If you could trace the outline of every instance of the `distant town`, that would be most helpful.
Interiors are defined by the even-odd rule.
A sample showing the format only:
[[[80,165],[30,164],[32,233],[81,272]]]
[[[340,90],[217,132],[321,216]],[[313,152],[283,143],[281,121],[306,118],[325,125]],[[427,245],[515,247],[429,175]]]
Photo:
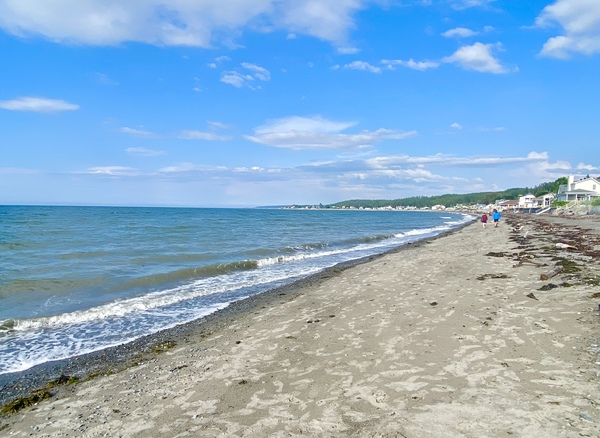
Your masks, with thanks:
[[[526,188],[515,188],[500,192],[488,192],[459,195],[444,195],[438,196],[405,198],[394,200],[355,200],[345,201],[333,204],[303,205],[293,205],[282,207],[288,209],[326,209],[349,210],[404,211],[433,211],[488,212],[494,209],[507,212],[519,212],[538,213],[551,212],[557,214],[581,214],[596,213],[600,208],[600,178],[592,177],[588,175],[578,180],[573,176],[561,178],[552,183],[544,183],[532,189]]]

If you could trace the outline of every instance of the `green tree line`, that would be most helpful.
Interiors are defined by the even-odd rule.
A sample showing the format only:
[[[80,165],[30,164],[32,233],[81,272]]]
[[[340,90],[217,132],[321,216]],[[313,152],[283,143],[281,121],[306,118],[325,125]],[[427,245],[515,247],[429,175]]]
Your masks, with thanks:
[[[537,197],[550,193],[557,193],[561,184],[567,184],[567,177],[562,177],[553,182],[548,182],[540,184],[532,188],[511,188],[503,191],[493,192],[483,192],[463,194],[447,194],[436,196],[421,196],[395,199],[391,200],[348,200],[321,207],[328,208],[340,208],[344,207],[365,208],[380,208],[388,206],[395,207],[408,207],[410,206],[420,208],[431,207],[435,205],[443,205],[447,207],[452,207],[457,205],[492,204],[499,200],[505,200],[516,199],[530,193]]]

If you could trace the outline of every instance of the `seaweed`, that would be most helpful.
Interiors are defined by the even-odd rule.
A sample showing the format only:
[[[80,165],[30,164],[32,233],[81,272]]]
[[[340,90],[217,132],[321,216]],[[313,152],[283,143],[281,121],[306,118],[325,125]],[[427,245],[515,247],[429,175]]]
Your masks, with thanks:
[[[164,341],[153,346],[153,352],[157,354],[160,354],[165,352],[175,347],[176,346],[176,342],[172,341]]]
[[[499,274],[485,274],[478,277],[477,276],[477,280],[496,279],[505,279],[510,277],[506,274],[501,273]]]
[[[51,398],[52,394],[48,390],[44,388],[33,392],[29,396],[22,397],[5,404],[0,409],[1,414],[11,414],[19,412],[22,409],[36,404],[44,400]]]
[[[556,261],[556,265],[559,265],[563,267],[562,273],[565,274],[571,274],[576,273],[581,271],[578,264],[573,261],[564,258],[558,257],[554,257],[552,261]]]

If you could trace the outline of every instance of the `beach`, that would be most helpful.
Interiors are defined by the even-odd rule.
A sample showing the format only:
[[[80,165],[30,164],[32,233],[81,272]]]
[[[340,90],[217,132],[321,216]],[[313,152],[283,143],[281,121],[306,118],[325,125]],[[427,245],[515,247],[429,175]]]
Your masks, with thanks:
[[[52,397],[12,414],[0,416],[0,436],[155,437],[267,437],[311,436],[328,437],[600,437],[600,222],[598,217],[556,217],[508,214],[496,229],[476,222],[440,237],[410,245],[355,266],[334,268],[305,282],[258,298],[210,320],[160,335],[142,355],[140,341],[117,361],[110,354],[97,376],[87,379],[76,360],[55,372],[81,377],[78,383],[65,382],[48,390]]]

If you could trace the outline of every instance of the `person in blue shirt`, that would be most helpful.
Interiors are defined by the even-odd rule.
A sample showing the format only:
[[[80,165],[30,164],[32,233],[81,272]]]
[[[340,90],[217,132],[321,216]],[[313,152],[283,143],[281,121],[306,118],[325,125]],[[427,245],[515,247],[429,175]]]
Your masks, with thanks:
[[[497,209],[494,209],[493,212],[492,217],[494,224],[495,227],[499,226],[498,225],[498,223],[501,217],[500,212],[497,211]]]

